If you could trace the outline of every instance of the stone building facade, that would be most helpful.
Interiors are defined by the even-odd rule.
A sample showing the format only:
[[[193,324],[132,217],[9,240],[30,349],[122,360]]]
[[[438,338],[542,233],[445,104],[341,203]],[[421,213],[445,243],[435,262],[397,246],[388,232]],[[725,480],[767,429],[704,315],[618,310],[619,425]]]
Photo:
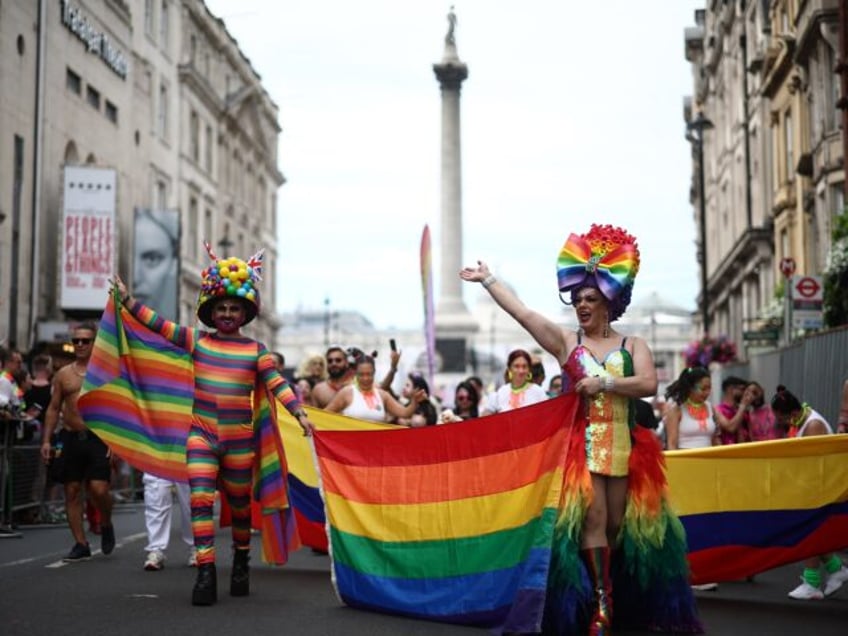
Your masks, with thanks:
[[[275,310],[274,265],[276,258],[275,193],[285,180],[277,167],[278,108],[262,86],[261,79],[226,28],[200,0],[41,0],[0,4],[0,194],[0,340],[25,350],[43,343],[63,339],[74,321],[99,317],[99,311],[69,309],[60,303],[63,175],[66,164],[109,168],[116,172],[116,196],[114,269],[131,282],[134,209],[139,208],[178,210],[181,224],[178,320],[193,325],[200,270],[209,262],[200,242],[207,237],[219,253],[247,258],[261,247],[266,247],[262,313],[250,333],[274,347],[280,322]]]
[[[713,124],[703,135],[704,202],[700,200],[697,142],[693,143],[692,204],[697,222],[702,207],[706,209],[704,235],[699,230],[699,245],[706,245],[707,308],[712,334],[725,334],[740,344],[775,320],[775,300],[785,282],[779,267],[783,258],[794,259],[797,275],[821,275],[829,251],[832,220],[843,208],[844,161],[841,150],[841,117],[836,104],[840,95],[839,76],[835,71],[838,49],[838,0],[709,0],[695,15],[695,26],[685,30],[685,54],[693,69],[693,96],[685,101],[685,120],[691,124],[699,114]]]

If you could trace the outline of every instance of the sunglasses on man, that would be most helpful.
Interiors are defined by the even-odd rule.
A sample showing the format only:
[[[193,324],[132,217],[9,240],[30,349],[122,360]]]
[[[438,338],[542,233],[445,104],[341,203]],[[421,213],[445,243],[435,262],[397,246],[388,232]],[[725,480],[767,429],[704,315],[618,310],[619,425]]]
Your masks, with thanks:
[[[93,339],[91,338],[72,338],[71,340],[74,345],[86,345],[91,343]]]

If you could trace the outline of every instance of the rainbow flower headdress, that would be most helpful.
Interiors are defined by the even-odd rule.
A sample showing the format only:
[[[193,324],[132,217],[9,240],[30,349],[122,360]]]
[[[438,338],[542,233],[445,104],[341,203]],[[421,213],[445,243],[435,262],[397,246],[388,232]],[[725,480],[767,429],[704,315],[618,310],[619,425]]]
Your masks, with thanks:
[[[630,302],[633,285],[639,269],[640,258],[635,238],[620,227],[593,224],[587,234],[581,235],[571,234],[566,241],[558,257],[557,266],[557,274],[560,293],[571,292],[573,301],[573,294],[579,289],[586,286],[596,287],[608,301],[610,310],[609,321],[612,322],[620,317]]]
[[[215,300],[226,297],[238,298],[242,300],[246,311],[245,325],[255,318],[260,308],[260,297],[257,285],[261,278],[264,249],[260,250],[246,262],[236,257],[221,259],[217,257],[208,241],[203,243],[213,264],[201,271],[201,287],[197,307],[197,316],[206,325],[212,327],[212,308]]]

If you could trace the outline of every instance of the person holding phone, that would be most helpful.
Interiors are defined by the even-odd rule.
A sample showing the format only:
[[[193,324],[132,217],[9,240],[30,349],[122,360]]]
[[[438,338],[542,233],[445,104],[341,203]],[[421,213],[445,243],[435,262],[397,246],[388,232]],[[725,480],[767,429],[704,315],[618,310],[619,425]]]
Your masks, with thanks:
[[[428,398],[422,389],[415,389],[408,404],[404,407],[385,389],[374,384],[375,364],[373,357],[362,354],[355,363],[355,378],[353,383],[341,389],[327,406],[326,410],[365,420],[377,422],[387,422],[390,416],[402,420],[411,418],[419,404]]]

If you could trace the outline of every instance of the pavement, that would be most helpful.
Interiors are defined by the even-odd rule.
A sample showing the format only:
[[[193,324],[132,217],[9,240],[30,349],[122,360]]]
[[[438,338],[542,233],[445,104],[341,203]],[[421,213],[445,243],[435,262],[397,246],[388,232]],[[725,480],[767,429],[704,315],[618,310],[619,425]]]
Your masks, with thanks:
[[[0,633],[4,636],[60,636],[64,634],[151,636],[179,633],[222,634],[291,634],[308,636],[341,635],[350,636],[484,634],[486,630],[428,622],[346,608],[337,598],[331,581],[329,557],[304,549],[294,553],[286,567],[274,567],[260,563],[258,537],[254,537],[250,596],[236,599],[228,595],[230,565],[229,530],[218,531],[219,603],[210,607],[194,607],[189,602],[196,571],[185,564],[189,550],[179,540],[176,520],[165,568],[158,572],[143,571],[146,539],[142,504],[118,504],[114,516],[118,545],[110,556],[99,552],[99,537],[91,535],[92,560],[70,564],[60,561],[72,545],[66,524],[19,527],[21,538],[0,538]],[[848,631],[848,586],[824,601],[794,601],[786,595],[797,584],[801,566],[792,565],[757,575],[753,581],[721,583],[716,591],[695,592],[707,634],[765,634],[779,636],[844,636]],[[643,632],[616,632],[617,636],[635,636]]]

